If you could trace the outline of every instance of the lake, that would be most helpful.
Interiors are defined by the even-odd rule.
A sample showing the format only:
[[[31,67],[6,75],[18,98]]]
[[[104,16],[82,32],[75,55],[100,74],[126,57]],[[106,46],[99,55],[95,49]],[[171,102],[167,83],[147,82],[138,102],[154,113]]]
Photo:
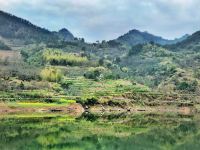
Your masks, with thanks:
[[[74,150],[171,150],[200,150],[200,116],[197,114],[187,115],[183,115],[175,113],[156,114],[150,113],[144,113],[130,114],[126,113],[118,114],[102,114],[96,115],[88,113],[84,113],[81,117],[72,117],[60,113],[56,114],[47,114],[43,115],[33,114],[29,116],[21,114],[1,116],[0,119],[0,150]]]

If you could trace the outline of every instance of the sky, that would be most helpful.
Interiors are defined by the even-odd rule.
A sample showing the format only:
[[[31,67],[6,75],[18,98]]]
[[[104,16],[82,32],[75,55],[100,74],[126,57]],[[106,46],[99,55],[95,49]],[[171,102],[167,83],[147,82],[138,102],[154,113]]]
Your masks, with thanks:
[[[114,39],[130,30],[135,29],[143,31],[147,31],[150,33],[161,36],[168,39],[179,37],[187,33],[191,34],[200,29],[200,0],[0,0],[0,9],[28,20],[34,24],[43,27],[52,31],[57,31],[62,28],[66,28],[70,31],[77,37],[84,37],[86,41],[91,42]]]

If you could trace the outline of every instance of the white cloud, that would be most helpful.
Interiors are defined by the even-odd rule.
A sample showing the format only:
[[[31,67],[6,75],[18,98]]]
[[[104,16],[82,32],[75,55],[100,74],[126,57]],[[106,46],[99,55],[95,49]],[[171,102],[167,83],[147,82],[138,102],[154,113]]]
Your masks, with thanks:
[[[10,7],[15,4],[19,2],[16,0],[10,0],[4,1],[6,0],[0,0],[0,6],[1,8],[5,8]]]
[[[0,9],[7,11],[29,20],[38,25],[54,30],[58,30],[59,28],[66,27],[78,36],[84,37],[91,41],[114,38],[133,28],[137,28],[141,30],[147,30],[150,32],[169,38],[177,37],[185,33],[191,33],[200,29],[200,0],[139,0],[114,0],[58,0],[54,1],[46,0],[33,0],[29,1],[25,0],[0,0]]]

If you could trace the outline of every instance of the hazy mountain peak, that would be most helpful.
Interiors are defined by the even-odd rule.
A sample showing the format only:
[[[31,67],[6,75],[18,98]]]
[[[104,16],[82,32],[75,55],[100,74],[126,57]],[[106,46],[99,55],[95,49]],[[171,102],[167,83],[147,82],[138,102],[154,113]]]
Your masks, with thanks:
[[[58,32],[60,36],[61,36],[65,39],[63,40],[73,40],[74,38],[73,34],[67,29],[65,28],[61,28],[63,29],[59,30],[59,32]]]
[[[132,30],[131,30],[127,33],[123,35],[118,38],[117,39],[118,42],[126,44],[133,46],[138,44],[142,44],[150,42],[154,42],[158,44],[162,44],[162,45],[166,44],[168,40],[165,40],[158,36],[156,36],[147,32],[146,30],[146,32],[142,32],[138,30],[134,29]]]
[[[179,38],[175,38],[174,40],[182,41],[186,39],[191,35],[188,34],[186,34],[184,35]]]
[[[131,30],[127,33],[132,34],[136,33],[140,33],[142,32],[136,29],[132,29],[134,30]]]
[[[118,40],[118,42],[132,46],[139,44],[150,43],[148,42],[153,42],[157,44],[164,45],[170,44],[174,44],[178,42],[180,42],[184,40],[188,37],[188,35],[184,35],[183,37],[175,39],[176,40],[171,40],[165,39],[160,36],[157,36],[152,34],[147,31],[145,31],[143,32],[136,29],[132,29],[134,30],[131,30],[127,33],[123,35],[116,39],[117,42]]]
[[[70,33],[68,29],[64,28],[63,28],[59,30],[59,33]]]
[[[173,45],[171,45],[167,48],[169,48],[174,51],[180,51],[178,50],[184,51],[184,50],[188,51],[187,50],[191,51],[192,50],[199,51],[200,37],[200,31],[198,31],[194,33],[193,34],[188,36],[188,34],[187,34],[182,37],[182,41],[179,41]]]
[[[1,11],[0,12],[0,36],[6,40],[9,40],[14,39],[15,41],[19,41],[20,39],[20,43],[42,42],[48,41],[49,42],[58,40],[60,38],[66,40],[71,40],[74,38],[72,34],[66,29],[64,28],[62,29],[58,32],[51,32],[48,30],[35,25],[30,22],[26,20],[15,16],[5,12]]]

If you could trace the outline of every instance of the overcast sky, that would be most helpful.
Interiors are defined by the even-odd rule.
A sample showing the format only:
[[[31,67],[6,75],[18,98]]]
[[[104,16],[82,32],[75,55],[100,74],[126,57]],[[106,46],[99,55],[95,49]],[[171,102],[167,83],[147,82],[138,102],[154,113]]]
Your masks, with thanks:
[[[107,40],[113,39],[127,32],[132,29],[138,29],[142,31],[147,31],[154,34],[162,36],[165,38],[172,39],[176,37],[179,37],[187,33],[190,34],[200,29],[200,0],[0,0],[0,9],[31,21],[32,23],[48,29],[56,31],[64,27],[68,29],[77,37],[84,37],[88,41],[93,41],[106,39]]]

